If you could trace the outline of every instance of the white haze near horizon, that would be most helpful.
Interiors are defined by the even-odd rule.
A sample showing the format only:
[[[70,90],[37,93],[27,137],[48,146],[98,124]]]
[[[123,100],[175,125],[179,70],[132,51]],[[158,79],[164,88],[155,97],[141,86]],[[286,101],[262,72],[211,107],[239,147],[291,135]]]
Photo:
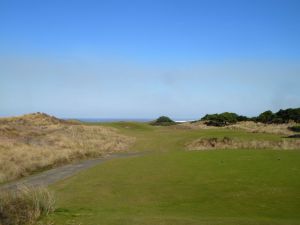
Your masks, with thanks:
[[[253,116],[268,109],[276,111],[282,108],[300,107],[300,63],[296,61],[272,60],[233,60],[209,62],[203,61],[172,65],[156,64],[150,65],[135,61],[75,57],[71,58],[15,57],[0,57],[0,116],[10,116],[40,111],[60,117],[85,118],[154,118],[161,115],[165,115],[176,118],[199,118],[207,113],[218,113],[226,111],[230,111],[249,116]]]

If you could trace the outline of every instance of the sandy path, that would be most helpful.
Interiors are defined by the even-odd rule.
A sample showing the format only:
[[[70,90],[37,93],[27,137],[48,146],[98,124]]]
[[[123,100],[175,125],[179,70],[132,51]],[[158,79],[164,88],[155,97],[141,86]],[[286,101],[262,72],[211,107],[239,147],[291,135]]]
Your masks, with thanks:
[[[120,153],[118,154],[113,154],[104,158],[92,159],[79,162],[75,163],[48,170],[31,176],[26,177],[16,181],[10,182],[0,186],[0,190],[11,190],[15,189],[19,186],[25,185],[28,186],[35,186],[33,187],[42,186],[47,186],[56,182],[67,178],[83,170],[90,168],[94,166],[105,162],[112,159],[129,157],[138,156],[142,155],[142,153]]]

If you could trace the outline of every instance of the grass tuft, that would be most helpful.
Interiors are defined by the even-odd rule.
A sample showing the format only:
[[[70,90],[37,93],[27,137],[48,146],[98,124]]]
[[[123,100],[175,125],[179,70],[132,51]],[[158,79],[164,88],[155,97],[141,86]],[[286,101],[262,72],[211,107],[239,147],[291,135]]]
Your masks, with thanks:
[[[0,225],[28,225],[35,224],[40,217],[45,216],[54,211],[55,207],[55,202],[54,195],[45,188],[31,188],[24,186],[16,190],[6,191],[0,194]]]

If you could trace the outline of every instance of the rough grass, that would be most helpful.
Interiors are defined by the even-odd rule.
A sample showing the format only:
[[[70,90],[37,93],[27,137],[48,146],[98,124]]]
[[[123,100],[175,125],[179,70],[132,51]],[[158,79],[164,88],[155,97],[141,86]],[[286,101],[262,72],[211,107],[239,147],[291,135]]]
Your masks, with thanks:
[[[44,188],[31,188],[23,186],[17,190],[7,191],[0,193],[0,225],[28,225],[35,224],[40,217],[45,216],[54,211],[55,207],[55,201],[53,193]]]
[[[264,149],[283,150],[287,150],[300,149],[300,140],[291,140],[283,139],[279,141],[259,140],[240,140],[227,137],[222,137],[224,138],[202,138],[194,140],[187,144],[186,146],[188,150],[200,150],[223,149]]]
[[[213,224],[220,225],[236,224],[243,225],[295,225],[300,223],[299,198],[300,155],[298,150],[289,151],[253,150],[201,151],[197,152],[185,151],[186,144],[201,138],[209,139],[213,138],[222,139],[226,137],[245,143],[250,141],[267,142],[281,142],[285,136],[272,133],[261,133],[238,129],[208,128],[210,129],[191,128],[178,125],[166,127],[155,127],[145,123],[122,122],[115,123],[80,125],[92,130],[99,127],[111,129],[121,135],[135,137],[136,141],[128,150],[151,151],[147,156],[128,159],[117,159],[83,172],[73,178],[62,181],[53,186],[58,202],[58,207],[55,213],[43,219],[41,223],[54,222],[58,224],[110,225],[123,224],[133,225],[152,224],[177,225],[196,224],[209,225]]]
[[[252,133],[265,133],[283,135],[289,135],[293,134],[293,131],[289,129],[291,127],[297,125],[294,122],[282,124],[266,124],[257,122],[249,121],[242,121],[244,122],[239,122],[235,124],[229,125],[218,129],[220,129],[241,130]],[[188,129],[215,129],[215,127],[211,126],[207,126],[204,121],[200,121],[198,122],[184,123],[178,126]]]
[[[290,135],[294,132],[289,129],[290,126],[293,126],[297,124],[293,122],[281,124],[267,124],[256,122],[258,123],[251,121],[247,121],[245,122],[241,122],[229,126],[228,129],[241,129],[249,132],[258,133],[270,133],[284,135]]]
[[[100,126],[88,126],[62,120],[43,114],[38,113],[27,115],[20,117],[5,119],[0,119],[0,182],[11,180],[19,177],[24,176],[41,169],[71,162],[72,161],[89,157],[96,157],[105,155],[114,152],[124,151],[136,140],[132,137],[130,137],[120,134],[116,129]]]

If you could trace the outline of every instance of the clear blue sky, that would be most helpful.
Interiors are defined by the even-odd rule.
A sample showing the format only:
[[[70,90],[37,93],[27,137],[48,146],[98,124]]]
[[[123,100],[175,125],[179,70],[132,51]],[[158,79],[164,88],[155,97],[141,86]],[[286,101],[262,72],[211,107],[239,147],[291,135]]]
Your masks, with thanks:
[[[300,107],[300,0],[180,0],[141,0],[137,1],[123,0],[92,1],[88,0],[35,0],[0,0],[0,117],[41,111],[61,117],[84,117],[153,118],[160,115],[168,115],[175,118],[198,118],[207,113],[230,111],[251,116],[268,109],[276,111],[281,108]]]

